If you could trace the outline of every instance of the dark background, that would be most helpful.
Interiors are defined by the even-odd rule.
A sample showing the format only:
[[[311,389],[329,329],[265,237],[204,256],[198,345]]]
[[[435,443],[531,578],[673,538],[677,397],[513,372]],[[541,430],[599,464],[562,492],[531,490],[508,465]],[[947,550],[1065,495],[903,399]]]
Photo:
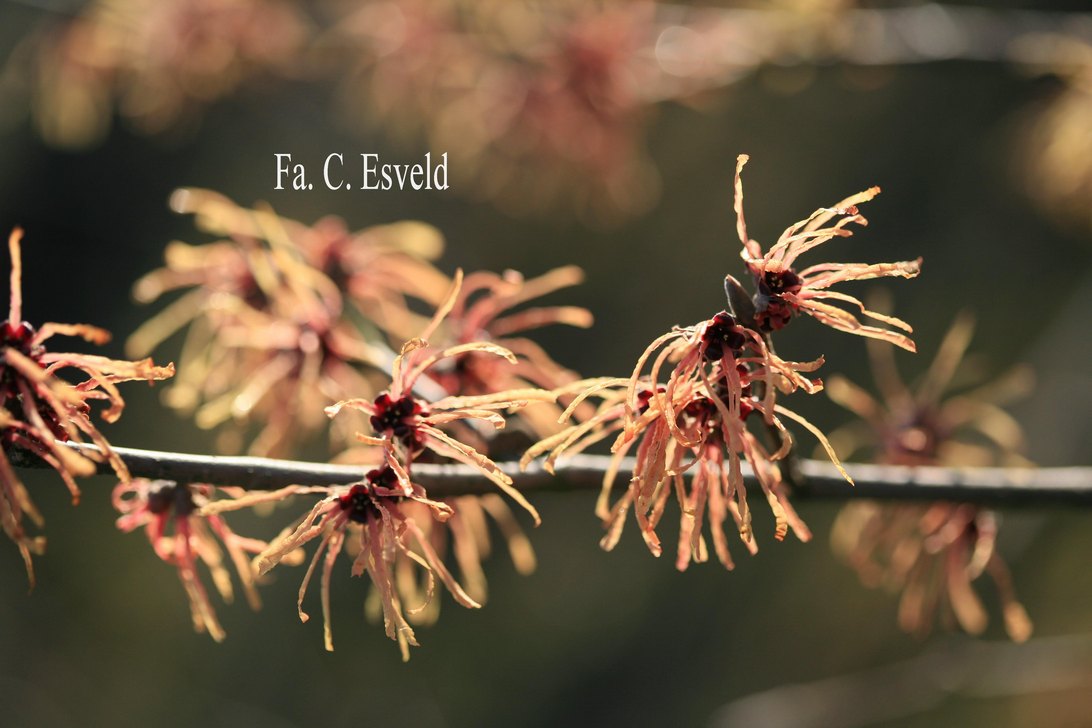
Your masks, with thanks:
[[[159,264],[166,241],[205,242],[190,220],[170,213],[165,200],[179,186],[211,187],[244,204],[266,199],[283,215],[309,222],[333,212],[356,228],[410,217],[435,224],[448,238],[443,269],[514,268],[530,275],[570,262],[585,267],[587,284],[556,299],[590,307],[598,319],[592,331],[547,330],[540,338],[562,362],[588,375],[625,373],[647,342],[674,324],[690,324],[723,308],[722,275],[741,272],[730,202],[735,155],[752,155],[745,177],[750,234],[765,243],[812,210],[876,183],[885,191],[863,210],[872,224],[853,238],[828,244],[833,259],[880,261],[925,257],[920,279],[888,283],[900,316],[913,323],[921,356],[897,355],[904,373],[920,372],[956,312],[969,307],[979,319],[974,348],[989,372],[1030,361],[1040,382],[1036,395],[1013,409],[1028,436],[1030,458],[1043,465],[1090,464],[1089,315],[1092,311],[1090,229],[1042,212],[1026,194],[1028,123],[1061,89],[1056,79],[1030,77],[1004,65],[953,62],[885,70],[882,84],[864,92],[840,66],[820,67],[802,91],[782,95],[762,71],[719,93],[700,110],[665,104],[650,127],[649,149],[662,174],[662,198],[652,211],[610,229],[591,229],[563,211],[548,218],[516,219],[460,193],[458,169],[447,192],[274,192],[274,152],[318,161],[332,152],[378,151],[399,161],[417,159],[426,148],[393,147],[381,134],[351,133],[329,119],[329,87],[290,82],[242,92],[212,105],[192,133],[172,138],[138,136],[119,122],[96,150],[63,153],[42,144],[27,121],[12,122],[0,136],[0,230],[24,226],[25,315],[32,321],[77,321],[106,326],[118,337],[104,353],[121,356],[121,342],[150,312],[129,299],[132,281]],[[600,534],[587,492],[537,496],[544,523],[532,536],[540,564],[534,576],[518,577],[503,557],[487,564],[491,597],[485,610],[471,612],[446,601],[440,624],[417,632],[422,645],[405,666],[381,629],[361,619],[365,583],[344,577],[334,584],[335,653],[322,651],[320,619],[300,626],[293,609],[299,573],[284,569],[263,593],[266,609],[254,615],[241,604],[218,609],[230,638],[221,645],[191,632],[185,598],[173,570],[157,562],[142,535],[114,530],[107,477],[86,482],[84,502],[74,511],[60,482],[48,474],[26,473],[26,480],[48,521],[49,553],[36,561],[39,585],[29,597],[16,550],[0,548],[0,722],[6,725],[413,725],[702,725],[714,720],[720,707],[755,691],[864,671],[929,652],[963,650],[963,641],[942,632],[920,642],[897,631],[893,596],[864,589],[827,547],[835,503],[799,504],[816,537],[811,544],[772,541],[772,522],[756,516],[761,551],[727,574],[713,563],[677,573],[668,559],[652,560],[631,527],[611,555],[595,547]],[[1077,509],[1005,510],[1000,546],[1040,638],[1092,633],[1088,514]],[[1012,695],[945,694],[886,723],[893,726],[1086,725],[1092,712],[1085,661],[1077,685]],[[105,431],[115,444],[185,451],[205,451],[212,438],[159,405],[157,391],[129,386],[126,417]],[[868,383],[863,343],[805,320],[782,336],[783,355],[827,357],[827,369]],[[0,4],[0,38],[11,40],[40,20],[37,10]],[[826,429],[845,422],[845,413],[821,396],[799,408]],[[990,584],[982,586],[992,618],[985,640],[1004,640]],[[874,698],[859,693],[839,702],[844,718]],[[158,358],[176,354],[175,341]]]

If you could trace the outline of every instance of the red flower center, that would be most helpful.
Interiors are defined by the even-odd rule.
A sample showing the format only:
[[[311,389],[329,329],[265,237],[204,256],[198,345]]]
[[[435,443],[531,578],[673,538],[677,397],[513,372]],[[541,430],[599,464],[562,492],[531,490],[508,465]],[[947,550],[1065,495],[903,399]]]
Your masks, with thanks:
[[[383,392],[373,401],[375,412],[370,419],[371,426],[377,435],[387,434],[400,441],[409,449],[411,455],[419,453],[423,448],[423,439],[419,430],[420,418],[428,414],[427,409],[417,400],[410,395],[393,400],[389,393]]]
[[[36,333],[36,331],[32,325],[25,321],[13,327],[10,321],[4,323],[2,329],[0,329],[0,345],[15,348],[25,355],[32,356],[34,353],[31,346],[31,342]]]
[[[45,368],[38,360],[45,352],[44,347],[32,343],[37,332],[32,325],[24,321],[15,326],[6,321],[0,327],[0,405],[17,417],[28,408],[36,408],[55,439],[67,440],[68,436],[53,409],[36,391],[36,385],[29,381],[3,359],[3,351],[10,348],[32,360],[40,367]],[[27,384],[31,392],[31,402],[24,401],[19,383],[20,379]],[[8,444],[16,440],[16,430],[9,430],[3,441]],[[24,432],[23,436],[33,440],[35,436]]]
[[[743,327],[739,325],[731,314],[723,311],[714,316],[711,323],[707,325],[702,336],[705,358],[710,361],[715,361],[722,358],[726,349],[730,351],[734,356],[738,356],[747,342]]]
[[[30,344],[36,331],[29,323],[23,322],[13,328],[10,322],[5,322],[0,328],[0,354],[4,349],[11,348],[32,359],[41,351],[33,351]],[[0,359],[0,394],[2,398],[0,405],[10,409],[9,402],[18,398],[20,393],[17,385],[18,373],[15,369]]]
[[[781,298],[783,293],[798,294],[802,287],[802,281],[795,271],[790,268],[779,272],[767,271],[761,276],[755,276],[758,290],[754,300],[755,306],[755,321],[763,331],[776,331],[786,326],[796,311],[794,306]]]
[[[637,395],[638,414],[644,414],[649,408],[654,395],[652,389],[648,388],[643,388]],[[663,393],[667,390],[662,384],[656,387],[656,393]]]
[[[378,509],[373,500],[376,488],[395,489],[398,485],[398,477],[389,466],[381,469],[373,469],[366,474],[366,482],[354,484],[347,493],[339,497],[339,504],[342,510],[347,511],[350,520],[357,523],[365,523],[381,517]],[[401,500],[401,496],[381,496],[397,502]]]
[[[196,507],[190,487],[181,487],[173,481],[160,480],[152,482],[149,486],[146,497],[148,510],[152,513],[158,515],[166,513],[173,509],[176,516],[184,517],[190,515]]]

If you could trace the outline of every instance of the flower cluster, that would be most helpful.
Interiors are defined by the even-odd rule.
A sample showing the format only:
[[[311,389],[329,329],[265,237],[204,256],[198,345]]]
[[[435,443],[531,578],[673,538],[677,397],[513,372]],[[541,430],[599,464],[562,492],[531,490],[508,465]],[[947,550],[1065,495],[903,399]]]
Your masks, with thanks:
[[[440,537],[436,525],[451,522],[456,513],[454,504],[429,498],[425,489],[413,480],[413,464],[423,457],[447,459],[474,467],[539,521],[538,512],[513,485],[513,480],[486,454],[443,431],[455,423],[500,428],[506,423],[501,412],[518,409],[533,401],[552,401],[553,395],[546,390],[527,388],[425,400],[414,389],[437,365],[474,354],[499,357],[513,365],[519,361],[512,352],[494,343],[470,341],[441,349],[429,345],[430,339],[459,298],[463,275],[458,271],[451,291],[421,335],[407,342],[393,362],[390,387],[373,398],[346,400],[326,408],[332,418],[348,408],[367,414],[372,434],[357,434],[358,441],[372,448],[377,465],[359,484],[332,489],[293,530],[274,540],[255,562],[259,572],[265,573],[300,546],[318,537],[322,539],[300,588],[300,619],[308,619],[301,605],[311,577],[321,558],[323,565],[321,587],[327,649],[333,649],[329,607],[330,575],[337,557],[347,545],[354,554],[352,573],[358,576],[367,572],[375,586],[387,635],[398,642],[406,660],[409,646],[418,644],[407,618],[425,610],[432,601],[436,577],[461,605],[473,608],[481,606],[452,576],[435,544]],[[480,510],[488,509],[509,526],[510,544],[523,543],[507,508],[494,499],[475,504],[459,498],[460,516],[453,527],[456,555],[464,574],[472,578],[480,595],[484,586],[478,562],[470,551],[486,532]],[[415,564],[425,570],[428,584],[422,591],[412,573]],[[424,596],[420,604],[404,611],[402,606],[415,596]],[[517,549],[517,563],[527,564],[526,549]]]
[[[600,544],[609,551],[617,544],[629,509],[633,509],[645,542],[655,556],[663,551],[655,530],[673,492],[681,508],[681,529],[676,566],[681,570],[709,558],[701,532],[701,519],[707,511],[716,555],[727,568],[733,568],[722,526],[730,512],[747,550],[756,552],[741,463],[748,463],[776,519],[776,536],[780,541],[790,529],[805,542],[812,536],[787,500],[784,475],[777,463],[787,455],[793,443],[783,420],[789,419],[809,428],[829,450],[825,436],[804,419],[775,401],[777,391],[818,391],[822,384],[803,375],[818,368],[821,362],[787,362],[772,353],[759,333],[741,326],[729,312],[720,312],[709,320],[664,334],[648,347],[628,380],[603,379],[584,391],[573,404],[594,396],[602,401],[593,417],[537,444],[525,455],[524,462],[548,450],[547,466],[566,454],[573,454],[617,431],[613,447],[614,465],[607,474],[596,510],[608,531]],[[630,484],[612,507],[609,503],[611,491],[622,461],[636,447]],[[770,449],[747,426],[751,419],[764,423],[778,438]],[[674,363],[665,384],[658,384],[660,372],[668,361]],[[651,373],[643,374],[651,359]]]
[[[69,483],[88,467],[59,441],[88,436],[113,463],[121,480],[113,495],[122,531],[144,528],[157,557],[178,569],[196,629],[224,638],[202,572],[227,602],[235,594],[229,564],[252,607],[258,607],[257,584],[272,568],[306,562],[303,550],[316,542],[298,592],[297,613],[305,621],[304,599],[317,570],[327,649],[333,649],[330,593],[339,555],[348,554],[352,576],[367,574],[372,586],[365,604],[406,657],[418,641],[413,627],[436,619],[438,582],[463,607],[478,608],[487,596],[482,560],[490,552],[490,520],[500,529],[518,572],[534,569],[534,555],[508,500],[541,520],[500,459],[510,445],[496,435],[515,417],[522,436],[536,439],[520,462],[525,466],[541,455],[548,470],[563,458],[610,440],[612,455],[595,511],[604,524],[603,549],[615,548],[632,511],[645,544],[657,557],[664,551],[659,528],[673,498],[679,504],[678,570],[714,557],[731,570],[728,522],[751,554],[759,548],[747,488],[758,486],[774,518],[774,538],[812,536],[788,499],[794,476],[795,426],[808,430],[851,483],[827,437],[784,400],[824,389],[816,374],[825,360],[793,361],[778,355],[772,339],[803,313],[842,331],[913,350],[910,326],[832,288],[839,283],[882,277],[914,278],[921,262],[795,265],[802,255],[866,222],[857,207],[879,191],[871,188],[796,222],[766,251],[746,233],[740,156],[735,178],[737,225],[751,291],[729,274],[724,281],[728,307],[693,325],[675,328],[652,341],[627,377],[578,378],[527,336],[546,325],[591,326],[590,312],[537,300],[583,280],[581,270],[568,265],[528,279],[513,271],[445,276],[431,266],[443,243],[437,231],[418,223],[396,223],[352,233],[334,217],[309,226],[279,217],[263,205],[248,210],[208,190],[182,190],[171,200],[176,210],[195,214],[199,227],[221,239],[198,247],[175,243],[167,249],[166,266],[139,280],[134,294],[146,302],[173,291],[181,294],[129,339],[130,350],[146,352],[185,328],[180,374],[168,401],[207,428],[225,426],[222,448],[262,454],[294,452],[330,418],[338,461],[359,466],[360,480],[341,486],[298,484],[265,493],[187,482],[132,480],[86,417],[89,399],[105,399],[107,420],[121,412],[115,382],[169,376],[150,362],[128,363],[45,353],[40,343],[57,332],[101,339],[97,328],[49,325],[36,335],[20,322],[15,263],[11,321],[6,325],[3,419],[9,450],[30,453],[53,465]],[[957,534],[948,551],[998,574],[997,560],[979,548],[991,541],[992,517],[963,508],[946,513],[931,538]],[[225,513],[317,496],[318,500],[271,540],[242,537],[226,525]],[[423,486],[422,466],[453,463],[486,479],[498,492],[481,496],[438,497]],[[7,461],[0,459],[4,526],[27,558],[39,545],[18,526],[23,513],[37,515]],[[50,378],[59,367],[77,367],[88,381],[67,388]],[[854,306],[871,324],[831,302]],[[621,472],[632,472],[622,489],[615,486]]]
[[[257,557],[256,566],[260,573],[268,572],[299,547],[316,538],[322,537],[300,586],[298,605],[300,619],[306,622],[309,618],[302,605],[306,591],[316,567],[322,561],[321,590],[325,645],[328,650],[333,649],[330,597],[332,573],[337,558],[351,538],[353,558],[351,570],[354,576],[368,574],[379,596],[386,634],[399,644],[404,660],[409,658],[409,645],[418,646],[413,630],[403,611],[403,600],[397,577],[403,567],[417,565],[426,571],[428,583],[423,602],[406,609],[411,614],[422,610],[432,601],[436,577],[441,581],[458,603],[469,608],[481,607],[455,580],[432,545],[432,540],[418,524],[417,518],[431,518],[442,523],[452,516],[453,510],[446,504],[428,499],[420,485],[407,484],[394,468],[388,466],[369,471],[362,482],[343,488],[334,489],[313,508],[291,532],[276,540]],[[410,504],[422,505],[426,512],[414,517]]]
[[[179,212],[194,213],[201,229],[226,239],[196,247],[174,242],[166,251],[166,266],[143,277],[135,286],[134,296],[145,303],[179,288],[186,292],[134,333],[128,342],[130,352],[145,354],[184,326],[189,326],[179,365],[180,375],[167,393],[167,404],[189,415],[203,428],[221,428],[221,449],[238,450],[250,425],[261,423],[249,449],[253,455],[288,455],[307,435],[326,428],[322,408],[330,402],[375,390],[375,381],[359,365],[379,366],[384,362],[383,350],[366,340],[354,318],[363,315],[400,337],[418,322],[406,305],[407,295],[432,301],[447,279],[427,262],[439,254],[443,243],[438,231],[420,223],[403,222],[350,233],[337,218],[325,218],[311,227],[277,216],[269,208],[246,209],[215,193],[187,188],[174,194],[171,205]],[[341,431],[342,442],[351,438],[352,429]]]
[[[240,577],[250,593],[257,571],[265,571],[298,553],[297,547],[321,534],[328,571],[344,544],[374,581],[378,609],[403,649],[416,641],[401,625],[436,617],[431,588],[412,576],[416,564],[427,563],[428,584],[437,573],[461,603],[475,606],[484,600],[485,584],[480,561],[489,551],[488,515],[500,525],[518,570],[533,570],[534,554],[509,508],[497,495],[433,501],[412,479],[412,465],[420,459],[451,460],[474,467],[539,521],[537,512],[489,456],[493,432],[505,425],[505,415],[533,404],[552,408],[552,388],[576,379],[522,333],[552,323],[590,326],[590,313],[571,306],[527,306],[532,300],[582,280],[580,269],[565,267],[528,280],[511,270],[502,275],[481,272],[449,280],[428,263],[441,252],[442,237],[427,225],[405,222],[349,233],[339,219],[327,218],[309,227],[277,216],[267,208],[243,209],[215,192],[182,189],[171,199],[175,210],[194,213],[200,228],[225,239],[195,248],[177,242],[167,249],[167,267],[148,274],[135,287],[136,298],[149,301],[178,288],[186,291],[132,336],[130,349],[145,352],[185,327],[180,380],[170,391],[169,403],[195,414],[198,424],[208,428],[235,422],[227,448],[241,441],[250,422],[262,425],[249,449],[256,454],[292,452],[319,424],[314,415],[336,417],[335,446],[354,442],[337,459],[362,465],[370,473],[355,487],[324,489],[326,507],[272,541]],[[212,552],[197,534],[222,532],[221,513],[298,496],[307,491],[297,486],[268,494],[213,498],[213,491],[188,488],[204,502],[196,507],[171,511],[178,536],[172,551],[156,548],[161,557],[177,565],[191,601],[195,624],[218,639],[222,634],[189,554],[201,555],[222,593],[225,576],[203,556]],[[142,486],[124,489],[137,503],[119,524],[129,529],[152,518]],[[449,547],[475,598],[467,598],[442,562]],[[398,354],[388,353],[377,332],[393,339],[408,337]],[[559,414],[556,408],[526,420],[531,431]],[[410,300],[436,307],[432,319],[424,319],[410,308]],[[391,369],[389,386],[381,387],[379,369],[385,361]],[[151,522],[161,529],[167,517],[158,511]],[[323,603],[328,605],[329,577],[323,580]],[[427,594],[421,609],[402,610]],[[381,556],[364,566],[373,547]],[[260,542],[246,541],[249,552]]]
[[[999,517],[988,509],[966,503],[896,504],[891,506],[862,500],[843,507],[832,532],[833,548],[857,571],[863,583],[901,592],[898,620],[903,630],[920,635],[929,632],[939,612],[948,623],[953,618],[963,630],[976,635],[987,627],[987,614],[971,583],[987,572],[992,578],[1001,601],[1005,626],[1012,640],[1025,641],[1033,628],[1023,607],[1016,599],[1008,568],[995,548]],[[831,435],[848,453],[865,452],[878,462],[905,465],[990,465],[1002,460],[1014,465],[1027,465],[1017,454],[1024,443],[1020,425],[998,405],[1030,390],[1030,372],[1020,367],[1001,381],[970,388],[961,385],[959,394],[945,398],[970,342],[973,327],[969,316],[957,317],[923,379],[913,392],[898,376],[888,348],[870,345],[876,381],[883,398],[879,400],[842,377],[832,378],[827,390],[830,397],[861,418]]]
[[[68,487],[75,505],[81,494],[75,478],[95,474],[101,463],[107,463],[124,483],[130,478],[126,467],[91,419],[92,403],[103,402],[102,419],[112,423],[119,418],[125,405],[116,384],[136,380],[152,382],[170,377],[174,372],[174,365],[156,366],[151,360],[121,361],[90,354],[50,352],[45,343],[57,335],[78,337],[95,344],[103,344],[111,337],[105,330],[85,324],[44,323],[39,330],[22,319],[21,229],[15,229],[8,238],[11,261],[9,318],[0,326],[0,425],[4,445],[0,453],[0,520],[6,535],[18,546],[32,587],[35,579],[30,555],[44,552],[45,537],[30,535],[25,528],[24,515],[40,528],[45,522],[11,465],[39,460],[57,472]],[[68,445],[89,442],[97,448],[76,451]]]
[[[799,313],[806,313],[835,328],[913,349],[913,342],[904,334],[860,323],[851,313],[823,302],[823,298],[856,304],[870,317],[909,332],[911,327],[898,319],[869,311],[854,298],[828,289],[834,283],[886,276],[915,277],[919,262],[884,264],[817,264],[798,273],[792,267],[799,256],[833,238],[851,234],[847,225],[866,222],[855,207],[880,191],[873,187],[790,226],[766,253],[746,232],[741,174],[748,157],[739,157],[735,179],[737,224],[744,260],[757,290],[751,295],[730,275],[724,281],[731,309],[692,326],[676,328],[654,340],[640,357],[629,379],[591,380],[569,408],[593,397],[601,401],[594,415],[534,445],[523,459],[525,465],[535,456],[548,452],[547,468],[564,454],[574,454],[616,433],[612,448],[613,465],[606,475],[597,509],[607,531],[600,545],[609,550],[618,543],[628,512],[633,509],[643,539],[654,556],[663,552],[656,530],[673,493],[679,505],[681,523],[676,565],[679,570],[708,558],[709,550],[702,535],[701,520],[708,518],[715,554],[726,568],[733,568],[723,527],[730,513],[746,549],[757,551],[746,496],[744,462],[761,488],[776,520],[775,537],[782,540],[790,529],[805,542],[811,535],[786,498],[790,475],[783,466],[794,445],[785,421],[801,425],[816,437],[835,464],[842,469],[828,440],[815,426],[777,401],[800,390],[811,395],[823,389],[822,381],[808,376],[823,364],[823,358],[808,362],[785,361],[774,352],[770,334],[784,328]],[[634,452],[633,474],[622,495],[611,505],[611,489],[625,457]]]

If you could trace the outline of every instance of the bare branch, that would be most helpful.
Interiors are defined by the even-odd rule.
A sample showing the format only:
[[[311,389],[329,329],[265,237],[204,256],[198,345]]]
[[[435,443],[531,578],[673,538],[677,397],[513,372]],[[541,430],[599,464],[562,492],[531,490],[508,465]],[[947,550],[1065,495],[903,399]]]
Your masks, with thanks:
[[[803,459],[800,463],[802,481],[794,490],[794,496],[833,499],[866,498],[886,500],[950,500],[995,505],[1022,504],[1066,504],[1092,506],[1092,467],[1033,468],[973,468],[915,467],[854,464],[845,465],[857,484],[851,487],[830,462]],[[333,485],[361,481],[367,466],[337,465],[263,458],[196,455],[118,447],[113,448],[136,477],[237,486],[252,490],[271,489],[288,485]],[[609,456],[579,455],[560,461],[553,476],[536,462],[523,474],[515,462],[497,463],[524,492],[599,489],[610,460]],[[414,479],[426,487],[433,498],[496,492],[493,485],[472,467],[454,464],[414,463]],[[94,445],[68,443],[70,447],[82,452],[98,452]],[[633,458],[625,459],[621,472],[632,471]],[[112,473],[108,463],[99,464],[100,474]],[[749,470],[744,473],[748,483],[755,483]]]
[[[906,66],[948,61],[1050,65],[1065,61],[1064,50],[1056,44],[1040,42],[1047,36],[1062,36],[1092,44],[1092,13],[1002,9],[932,3],[898,7],[807,13],[785,9],[720,8],[663,3],[658,6],[655,36],[647,56],[659,67],[660,75],[641,89],[647,100],[660,100],[677,96],[680,82],[691,91],[730,85],[760,67],[771,65],[782,67],[836,62],[853,66]]]

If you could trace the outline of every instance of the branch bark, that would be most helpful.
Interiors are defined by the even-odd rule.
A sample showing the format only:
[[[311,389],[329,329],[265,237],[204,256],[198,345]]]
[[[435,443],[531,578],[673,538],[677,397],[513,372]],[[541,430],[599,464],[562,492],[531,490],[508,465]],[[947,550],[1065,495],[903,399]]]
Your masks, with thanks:
[[[851,487],[828,461],[800,460],[802,482],[792,490],[795,497],[843,500],[857,497],[884,500],[948,500],[993,505],[1039,505],[1062,504],[1092,506],[1092,467],[1026,468],[978,468],[914,467],[856,464],[845,465],[857,484]],[[237,486],[252,490],[266,490],[291,485],[335,485],[359,482],[367,466],[330,464],[262,458],[197,455],[119,447],[113,448],[136,477]],[[599,489],[611,457],[600,455],[579,455],[559,461],[555,475],[546,471],[537,460],[522,474],[515,462],[499,462],[499,467],[513,478],[522,492],[585,490]],[[414,463],[413,476],[434,497],[495,493],[495,486],[472,467],[456,464]],[[624,484],[626,474],[632,471],[633,458],[625,459],[618,481]],[[94,445],[68,444],[79,452],[98,452]],[[108,463],[98,466],[101,474],[113,474]],[[756,482],[748,469],[744,471],[748,485]]]

